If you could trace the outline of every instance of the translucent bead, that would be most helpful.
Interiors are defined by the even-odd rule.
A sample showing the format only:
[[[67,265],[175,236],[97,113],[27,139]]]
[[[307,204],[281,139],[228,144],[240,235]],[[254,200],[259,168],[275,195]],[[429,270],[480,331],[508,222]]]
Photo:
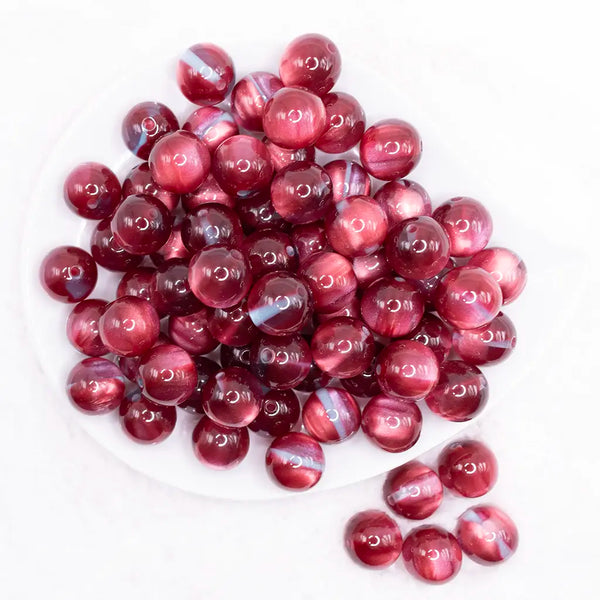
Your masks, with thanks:
[[[125,384],[123,375],[117,365],[107,359],[94,357],[96,358],[86,358],[73,367],[67,379],[67,392],[74,405],[83,412],[90,414],[101,414],[109,412],[117,408],[123,399],[125,392]]]
[[[108,349],[103,344],[99,334],[99,327],[98,322],[103,311],[107,305],[107,301],[96,299],[88,299],[80,302],[74,307],[68,317],[66,330],[68,339],[75,348],[80,352],[89,356],[97,357],[108,353]]]
[[[190,132],[203,142],[212,154],[223,141],[239,133],[239,129],[232,114],[220,108],[213,106],[205,106],[194,111],[187,119],[182,128],[182,129]]]
[[[247,427],[227,427],[219,424],[204,416],[200,420],[194,429],[192,437],[194,454],[200,462],[212,468],[220,470],[230,469],[237,466],[247,455],[250,442]]]
[[[153,444],[161,442],[170,436],[175,427],[177,419],[176,407],[159,405],[146,398],[138,388],[125,397],[119,408],[119,415],[123,430],[129,438],[138,443],[145,444]]]
[[[246,299],[244,299],[237,305],[227,308],[217,308],[213,310],[211,318],[208,321],[208,327],[214,338],[223,344],[238,347],[245,346],[251,343],[257,336],[258,332],[250,316]]]
[[[188,352],[193,355],[207,354],[213,350],[219,345],[219,341],[213,337],[209,329],[209,322],[211,315],[206,308],[202,308],[196,312],[183,316],[170,316],[168,323],[168,335],[175,343]]]
[[[367,510],[357,513],[348,523],[345,530],[345,540],[346,546],[352,557],[360,563],[370,567],[384,568],[393,564],[400,556],[402,545],[402,537],[398,525],[387,515],[383,511],[375,510]]]
[[[94,162],[85,162],[72,170],[65,181],[63,191],[66,204],[77,214],[88,219],[103,219],[111,216],[121,200],[121,186],[117,177],[109,168],[102,164]]]
[[[270,390],[265,396],[259,413],[257,417],[249,426],[251,430],[256,432],[263,436],[272,437],[279,437],[293,430],[299,420],[301,411],[300,403],[297,396],[293,390]]]
[[[96,264],[92,256],[80,248],[72,246],[62,246],[54,249],[47,254],[40,267],[40,280],[45,290],[53,299],[67,303],[76,303],[88,297],[95,287],[97,280],[97,269]]]
[[[329,176],[331,180],[333,193],[332,199],[335,204],[346,198],[354,196],[369,196],[371,189],[371,181],[369,175],[359,163],[340,159],[328,163],[323,167],[325,171]]]
[[[165,206],[169,212],[173,212],[179,203],[179,194],[168,191],[162,188],[152,179],[149,164],[146,162],[135,166],[129,172],[123,181],[122,192],[122,197],[126,198],[131,195],[147,195],[152,196],[161,201]]]
[[[283,271],[296,272],[298,265],[298,255],[291,238],[284,233],[271,228],[252,232],[243,242],[243,251],[249,263],[254,278],[256,279],[267,273],[275,271]]]
[[[340,92],[326,94],[323,98],[326,112],[327,128],[316,143],[317,148],[324,152],[336,154],[345,152],[351,149],[360,141],[365,130],[365,114],[360,104],[352,95]]]
[[[263,131],[262,121],[265,105],[275,92],[282,88],[283,84],[279,78],[269,72],[258,71],[249,74],[238,81],[233,89],[231,97],[232,111],[239,125],[244,128],[251,131]]]
[[[309,434],[320,442],[325,443],[335,443],[344,441],[354,435],[360,429],[361,415],[360,408],[352,395],[347,391],[333,387],[318,389],[307,398],[302,410],[302,418],[303,424]]]
[[[239,218],[233,210],[223,205],[215,204],[204,204],[190,211],[182,221],[181,236],[183,244],[193,254],[206,247],[216,244],[226,244],[238,248],[243,238],[243,232]]]

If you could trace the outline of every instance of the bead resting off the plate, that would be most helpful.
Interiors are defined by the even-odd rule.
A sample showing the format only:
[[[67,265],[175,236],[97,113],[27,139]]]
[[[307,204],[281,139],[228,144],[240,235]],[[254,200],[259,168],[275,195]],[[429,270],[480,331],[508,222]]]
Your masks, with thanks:
[[[232,111],[238,124],[245,129],[252,131],[263,131],[262,120],[265,105],[275,92],[282,88],[283,84],[280,79],[271,73],[261,71],[257,71],[247,75],[238,81],[232,91],[231,99]]]
[[[102,414],[116,409],[124,398],[125,390],[125,379],[120,369],[112,362],[105,358],[86,358],[73,367],[67,379],[67,389],[69,396],[76,407],[83,412],[90,414]]]
[[[355,146],[360,140],[365,130],[365,114],[360,104],[352,95],[340,92],[326,94],[323,98],[326,112],[327,124],[326,129],[316,143],[316,147],[323,152],[336,154],[346,152]]]
[[[195,110],[187,119],[182,128],[183,129],[190,132],[203,142],[212,154],[223,141],[239,133],[239,129],[232,115],[228,112],[220,108],[212,106],[206,106]]]
[[[369,196],[371,188],[371,181],[369,175],[359,163],[347,160],[338,159],[328,163],[323,168],[330,178],[332,183],[332,198],[334,205],[346,198],[354,196]]]
[[[232,307],[214,309],[211,316],[208,320],[208,327],[211,334],[221,343],[231,346],[240,347],[250,344],[258,335],[258,331],[253,323],[248,310],[248,304],[246,298],[238,304]]]
[[[40,267],[40,280],[45,290],[53,299],[68,303],[76,303],[88,297],[95,287],[97,280],[97,269],[96,264],[92,256],[80,248],[72,246],[61,246],[54,249],[47,254]]]
[[[249,263],[253,275],[255,279],[269,272],[280,271],[296,272],[298,267],[298,253],[290,237],[286,234],[275,229],[263,229],[254,232],[246,237],[242,244],[243,251]]]
[[[226,206],[218,204],[207,203],[197,207],[188,212],[182,222],[182,240],[185,246],[191,253],[195,253],[210,245],[219,244],[226,244],[235,247],[239,247],[243,237],[242,227],[238,216],[233,210]]]
[[[391,227],[396,224],[411,218],[423,216],[431,216],[432,212],[432,206],[430,197],[426,190],[419,184],[413,181],[406,179],[396,179],[385,184],[375,193],[374,198],[379,203],[386,213]]]
[[[234,468],[245,458],[248,452],[250,441],[247,427],[227,427],[217,423],[204,415],[194,429],[192,436],[194,454],[200,462],[212,468],[222,470]]]
[[[148,162],[144,162],[132,168],[124,179],[122,189],[122,197],[126,198],[131,195],[145,195],[152,196],[161,201],[166,207],[169,212],[173,212],[179,203],[179,194],[165,190],[161,187],[153,180]]]
[[[338,388],[328,387],[319,389],[311,394],[306,401],[302,410],[302,419],[304,427],[311,436],[323,443],[335,443],[344,441],[354,435],[360,429],[361,414],[359,406],[353,396],[348,392]]]
[[[68,317],[66,329],[68,338],[72,345],[79,351],[86,355],[95,357],[104,355],[108,353],[108,349],[103,345],[99,332],[99,320],[102,313],[107,305],[107,301],[96,299],[86,299],[74,306]]]
[[[296,394],[293,390],[270,390],[264,397],[259,414],[253,422],[249,424],[249,428],[262,436],[275,437],[279,437],[292,431],[297,424],[301,413],[301,408],[300,403]]]
[[[206,308],[203,308],[191,314],[181,316],[171,315],[168,321],[168,335],[175,343],[188,352],[193,355],[207,354],[213,350],[219,345],[219,341],[213,337],[209,327],[209,323],[212,317],[211,313]]]
[[[127,436],[134,441],[141,444],[153,444],[161,442],[170,436],[175,427],[177,419],[177,409],[173,406],[158,405],[145,397],[140,389],[135,389],[126,396],[120,405],[119,414],[122,427]]]
[[[411,331],[411,339],[421,343],[431,349],[434,353],[440,365],[447,359],[452,348],[452,333],[449,327],[440,319],[432,313],[425,313],[417,328]]]

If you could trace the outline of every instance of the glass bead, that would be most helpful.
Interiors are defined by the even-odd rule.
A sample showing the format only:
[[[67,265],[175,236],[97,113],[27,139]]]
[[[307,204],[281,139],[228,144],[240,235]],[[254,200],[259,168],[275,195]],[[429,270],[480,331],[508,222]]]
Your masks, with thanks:
[[[447,359],[452,348],[452,332],[444,322],[436,316],[430,313],[425,313],[417,328],[411,332],[411,339],[425,345],[433,351],[440,365]]]
[[[380,249],[369,255],[355,257],[352,262],[353,270],[357,279],[358,287],[362,289],[367,288],[378,279],[392,275],[392,270],[388,263],[383,249]]]
[[[221,369],[218,363],[204,356],[192,356],[196,368],[197,378],[195,387],[191,395],[178,406],[182,409],[189,413],[197,415],[203,415],[204,411],[202,407],[202,391],[208,380]]]
[[[317,390],[308,397],[302,409],[302,421],[305,428],[312,437],[323,443],[338,443],[350,438],[360,429],[361,411],[354,397],[348,392],[339,388],[329,387]]]
[[[117,288],[116,297],[120,298],[124,296],[133,296],[142,298],[152,303],[150,286],[155,269],[148,267],[138,267],[136,270],[130,271],[124,274],[119,283]]]
[[[270,390],[265,396],[259,413],[255,420],[248,426],[251,430],[263,436],[272,437],[279,437],[292,431],[299,421],[301,410],[300,403],[297,396],[293,390]]]
[[[345,527],[345,544],[352,557],[361,564],[371,567],[384,568],[394,564],[400,555],[402,546],[402,536],[398,526],[384,511],[374,510],[367,510],[358,513],[352,517]]]
[[[151,254],[150,258],[155,265],[159,267],[171,260],[180,259],[188,263],[192,255],[183,243],[182,234],[182,221],[177,221],[172,227],[170,235],[167,241],[159,250]]]
[[[142,381],[139,372],[139,367],[143,356],[117,356],[117,363],[121,371],[129,381],[136,383],[140,388],[142,385]],[[154,343],[153,348],[163,344],[170,344],[171,342],[164,334],[160,333],[156,342]]]
[[[351,95],[343,92],[327,93],[323,98],[326,114],[327,128],[316,143],[316,147],[323,152],[335,154],[343,153],[351,149],[360,141],[365,130],[365,113],[358,101]]]
[[[184,218],[182,224],[181,236],[184,245],[191,253],[195,253],[208,246],[216,244],[225,244],[238,248],[244,236],[239,218],[231,208],[217,204],[204,204],[190,211]]]
[[[247,427],[226,427],[211,420],[208,416],[203,416],[195,426],[192,437],[194,454],[200,462],[214,469],[223,470],[234,468],[241,463],[248,453],[250,441]]]
[[[268,228],[276,229],[279,231],[287,231],[290,225],[276,211],[269,196],[265,195],[258,195],[258,196],[245,199],[236,206],[236,210],[241,221],[245,232],[250,233],[254,231]]]
[[[161,201],[165,206],[169,212],[173,212],[179,203],[179,194],[168,191],[162,188],[152,180],[149,164],[146,161],[132,168],[124,179],[122,189],[124,199],[131,195],[145,195],[152,196]]]
[[[310,256],[322,251],[331,250],[325,231],[324,225],[320,220],[312,223],[293,225],[291,232],[291,237],[297,251],[300,263],[304,261]]]
[[[40,268],[40,279],[43,287],[50,297],[56,300],[67,303],[76,303],[88,297],[94,289],[97,281],[97,269],[96,264],[92,256],[80,248],[72,246],[60,246],[49,252],[44,259]]]
[[[188,214],[201,205],[210,204],[218,204],[226,206],[231,209],[236,207],[235,199],[224,191],[221,188],[211,172],[202,184],[195,191],[182,195],[182,204],[184,209]]]
[[[239,304],[228,308],[218,308],[213,310],[211,318],[208,321],[209,330],[216,340],[223,344],[238,347],[249,345],[256,337],[258,333],[249,313],[247,300],[243,299]]]
[[[156,309],[159,315],[170,315],[183,316],[195,313],[202,308],[202,303],[193,295],[188,282],[188,266],[186,261],[182,259],[173,259],[158,267],[151,278],[150,286],[151,302]]]
[[[296,272],[298,267],[298,258],[295,246],[288,235],[274,229],[263,229],[250,234],[243,242],[243,251],[250,265],[253,277],[256,279],[267,273],[275,271],[282,271]]]
[[[220,108],[213,106],[204,106],[194,111],[187,119],[182,128],[182,129],[190,132],[203,142],[208,149],[210,153],[214,153],[220,144],[227,139],[239,133],[239,129],[232,114]]]
[[[308,393],[316,391],[327,386],[333,379],[331,376],[321,371],[313,361],[305,378],[295,386],[295,389],[299,391]]]
[[[263,140],[269,152],[274,169],[277,172],[291,164],[297,162],[306,161],[311,162],[315,162],[315,148],[311,146],[303,148],[293,149],[284,148],[276,144],[271,140],[265,136]]]
[[[423,216],[431,216],[432,212],[432,205],[430,197],[426,190],[419,184],[411,180],[405,179],[396,179],[385,184],[375,193],[374,198],[386,212],[391,227],[396,224],[411,218]]]
[[[345,199],[354,196],[369,196],[371,188],[371,181],[369,175],[360,164],[352,161],[339,159],[326,164],[323,168],[330,178],[332,183],[332,198],[334,205]]]
[[[350,299],[348,304],[342,308],[330,313],[315,313],[317,325],[319,325],[327,321],[341,317],[349,317],[353,319],[361,319],[360,306],[360,301],[357,295]]]
[[[207,354],[216,348],[219,343],[212,335],[209,328],[209,322],[211,318],[210,312],[206,308],[202,308],[196,312],[183,316],[170,316],[168,322],[168,335],[175,343],[188,352],[193,355]]]
[[[107,359],[95,357],[85,359],[76,364],[69,374],[67,381],[67,391],[72,402],[80,411],[90,414],[101,414],[109,412],[117,408],[123,399],[125,392],[125,383],[123,375],[117,365]]]
[[[174,430],[177,419],[176,407],[159,405],[144,397],[140,389],[136,389],[125,397],[119,408],[119,414],[122,427],[127,436],[134,441],[141,444],[154,444],[164,441]]]
[[[231,99],[232,111],[238,124],[246,130],[259,132],[263,129],[262,120],[265,104],[284,85],[278,77],[270,73],[262,71],[258,71],[249,74],[239,80],[233,88]]]
[[[143,255],[135,255],[128,252],[119,244],[111,230],[111,223],[110,219],[106,219],[99,222],[93,231],[90,240],[91,254],[95,262],[99,265],[111,271],[115,271],[126,272],[135,269],[143,260]]]
[[[430,278],[421,280],[417,279],[412,279],[410,280],[421,292],[425,300],[428,307],[433,311],[433,302],[438,285],[444,275],[456,267],[456,261],[450,257],[445,267],[436,275]]]
[[[98,357],[106,354],[109,352],[102,342],[100,338],[98,326],[99,319],[107,304],[106,300],[94,299],[86,299],[74,306],[69,315],[66,328],[67,336],[72,345],[80,352],[89,356]]]
[[[343,387],[354,396],[360,398],[371,398],[381,393],[381,389],[377,380],[376,371],[377,357],[383,346],[379,343],[375,341],[375,350],[370,363],[362,372],[355,376],[350,378],[341,379],[340,382]]]
[[[242,367],[249,370],[252,368],[252,364],[250,356],[251,346],[233,347],[234,346],[220,345],[220,361],[223,368],[232,367]]]

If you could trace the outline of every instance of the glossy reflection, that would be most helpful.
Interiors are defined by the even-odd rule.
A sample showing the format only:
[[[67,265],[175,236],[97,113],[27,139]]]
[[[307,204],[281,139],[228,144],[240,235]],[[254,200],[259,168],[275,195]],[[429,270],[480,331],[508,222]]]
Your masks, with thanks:
[[[371,189],[371,181],[369,175],[359,163],[352,161],[339,159],[328,163],[323,167],[330,178],[332,183],[332,188],[333,194],[332,199],[335,204],[346,198],[354,196],[369,196]]]
[[[431,349],[434,353],[440,365],[447,359],[452,348],[452,333],[450,329],[441,319],[430,313],[426,313],[423,317],[416,329],[412,330],[411,335],[411,339],[421,343]]]
[[[123,199],[131,195],[139,195],[139,194],[152,196],[161,201],[165,206],[169,212],[174,211],[179,202],[179,194],[165,190],[158,185],[152,178],[148,163],[144,162],[136,166],[130,170],[123,182]]]
[[[249,74],[239,80],[234,87],[231,96],[232,111],[241,127],[251,131],[263,131],[262,121],[265,105],[275,92],[282,88],[283,84],[278,77],[270,73],[262,71],[257,71]]]
[[[383,511],[375,510],[367,510],[358,513],[352,517],[345,527],[345,541],[346,547],[353,558],[362,564],[371,567],[385,568],[393,564],[400,556],[402,545],[402,537],[398,525],[387,515]]]
[[[239,218],[233,210],[224,205],[208,203],[191,210],[183,219],[181,233],[183,243],[190,253],[195,253],[204,248],[216,244],[224,244],[239,247],[243,237],[243,232]]]
[[[250,233],[254,231],[268,228],[280,231],[287,231],[290,226],[275,209],[269,195],[257,195],[259,196],[247,198],[237,204],[236,210],[241,221],[245,232]]]
[[[252,232],[243,242],[243,251],[249,263],[253,275],[255,279],[267,273],[275,271],[285,271],[296,272],[298,267],[298,255],[291,238],[284,233],[271,228]]]
[[[293,390],[270,390],[264,397],[259,414],[256,418],[248,427],[262,436],[273,437],[279,437],[292,431],[299,421],[301,410],[300,403],[297,396]]]
[[[209,322],[211,318],[211,314],[206,308],[202,308],[194,313],[182,316],[172,315],[168,321],[168,335],[175,343],[188,352],[193,355],[207,354],[213,350],[218,346],[219,342],[212,334],[209,328]]]
[[[92,233],[90,241],[91,254],[94,260],[99,265],[111,271],[118,271],[125,272],[134,269],[143,261],[143,255],[135,255],[128,252],[119,244],[111,230],[111,222],[109,218],[99,222]]]
[[[382,392],[377,379],[376,372],[377,358],[383,346],[375,341],[375,351],[372,359],[369,365],[360,373],[353,377],[340,380],[341,385],[348,391],[356,397],[363,398],[371,398]]]
[[[181,234],[182,226],[182,222],[178,221],[173,226],[169,237],[166,243],[156,252],[151,254],[150,257],[151,261],[158,267],[173,259],[183,259],[187,264],[192,255],[188,249],[184,245]]]
[[[224,191],[219,185],[211,172],[207,177],[203,183],[195,190],[182,196],[182,204],[185,211],[189,213],[196,208],[205,204],[218,204],[226,206],[231,209],[235,208],[235,198]]]
[[[183,129],[192,133],[205,144],[209,151],[213,153],[223,141],[239,133],[239,129],[232,114],[220,108],[212,106],[205,106],[194,111],[187,119],[182,128]]]
[[[237,466],[247,455],[250,442],[247,427],[227,427],[219,424],[204,415],[194,429],[192,437],[194,454],[200,462],[212,468],[221,470],[230,469]]]
[[[340,92],[326,94],[323,98],[326,112],[327,126],[325,131],[317,141],[316,145],[318,149],[324,152],[336,154],[345,152],[351,149],[360,141],[365,130],[365,113],[358,101],[352,95]]]
[[[140,389],[136,389],[125,397],[119,408],[119,414],[122,427],[127,436],[134,441],[141,444],[153,444],[161,442],[170,436],[176,426],[177,416],[176,407],[159,405],[144,397]]]
[[[188,279],[189,269],[187,263],[184,259],[173,259],[158,267],[151,278],[149,289],[152,303],[160,315],[169,315],[182,316],[192,314],[202,309],[202,304],[191,291]]]
[[[419,184],[413,181],[406,179],[397,179],[387,183],[380,188],[374,196],[375,200],[379,203],[386,213],[390,224],[390,227],[407,219],[422,216],[431,216],[432,212],[432,205],[430,197],[426,190]]]
[[[302,421],[305,428],[312,437],[323,443],[336,443],[341,442],[353,436],[360,429],[361,415],[360,408],[352,395],[345,390],[333,387],[326,387],[311,393],[304,405],[302,411]]]
[[[245,346],[251,343],[257,337],[258,332],[250,316],[246,299],[244,299],[238,304],[232,307],[214,309],[211,316],[208,321],[208,326],[210,331],[214,338],[223,344],[238,347]]]
[[[89,219],[103,219],[111,216],[121,200],[121,186],[117,177],[109,168],[102,164],[95,162],[87,162],[79,165],[70,172],[64,183],[63,192],[66,203],[76,214]]]
[[[317,221],[311,223],[294,225],[291,231],[291,237],[296,248],[300,262],[304,261],[312,255],[322,251],[331,250],[325,231],[324,225],[322,221]]]
[[[125,380],[119,368],[112,362],[103,358],[86,358],[73,367],[67,379],[67,392],[74,405],[84,413],[93,414],[101,414],[109,412],[117,408],[123,399],[125,391]]]
[[[89,356],[97,357],[108,353],[108,349],[103,344],[99,334],[99,327],[98,322],[103,311],[107,305],[107,301],[96,299],[88,299],[80,302],[73,308],[69,315],[66,328],[67,336],[72,345],[80,352]]]
[[[204,356],[194,356],[193,359],[197,374],[197,378],[195,387],[192,393],[185,401],[177,406],[192,414],[201,415],[205,413],[202,407],[202,391],[208,380],[221,369],[218,363]]]
[[[96,264],[92,256],[80,248],[72,246],[61,246],[54,249],[47,254],[40,267],[40,280],[43,287],[50,297],[56,300],[67,303],[76,303],[88,297],[95,287],[97,280],[97,269]]]
[[[314,162],[315,160],[315,148],[311,146],[304,148],[292,149],[284,148],[276,144],[271,140],[264,136],[263,140],[269,152],[274,169],[278,171],[295,162],[305,161]]]

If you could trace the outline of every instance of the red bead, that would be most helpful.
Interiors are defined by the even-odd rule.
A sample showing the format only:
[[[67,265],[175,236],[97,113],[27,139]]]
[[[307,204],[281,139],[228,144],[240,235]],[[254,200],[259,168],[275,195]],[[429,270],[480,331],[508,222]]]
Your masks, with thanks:
[[[257,417],[248,427],[261,435],[272,437],[279,437],[293,430],[299,420],[301,409],[299,400],[293,390],[271,390],[265,396],[259,413]]]
[[[313,361],[305,378],[299,383],[295,387],[296,390],[309,393],[325,387],[334,379],[327,374],[323,373],[316,365]],[[342,382],[349,380],[343,380]]]
[[[235,208],[235,199],[221,189],[211,172],[202,184],[195,191],[182,196],[182,204],[185,211],[189,213],[199,206],[211,203],[224,205],[231,209]]]
[[[432,205],[430,197],[426,190],[419,184],[413,181],[405,179],[398,179],[389,182],[382,186],[374,196],[386,213],[391,226],[411,218],[422,216],[431,216],[432,212]]]
[[[232,111],[235,116],[237,123],[242,127],[251,131],[262,131],[262,120],[265,104],[283,85],[280,79],[271,73],[261,71],[257,71],[249,74],[238,81],[233,89],[231,97]]]
[[[158,267],[154,273],[150,285],[151,301],[159,315],[188,315],[196,312],[202,308],[202,303],[193,295],[188,282],[188,266],[186,261],[182,259],[174,259]]]
[[[168,321],[168,335],[174,342],[192,355],[205,354],[209,353],[217,347],[219,343],[213,336],[209,329],[209,321],[212,317],[206,308],[202,308],[195,313],[183,316],[171,316]]]
[[[405,451],[415,445],[420,436],[422,425],[422,413],[416,404],[407,402],[381,394],[374,397],[364,407],[362,415],[362,428],[365,434],[377,445],[386,451],[396,453]]]
[[[150,258],[156,266],[161,266],[166,262],[175,259],[182,259],[187,263],[191,257],[191,254],[184,244],[182,238],[182,222],[180,221],[173,225],[170,235],[167,241],[159,250],[151,255]]]
[[[291,235],[292,239],[297,251],[300,263],[304,261],[310,256],[319,252],[327,250],[331,250],[325,231],[323,223],[319,221],[310,223],[296,225],[292,228]]]
[[[371,188],[371,181],[368,174],[361,165],[355,162],[341,159],[327,163],[323,168],[329,176],[332,182],[333,202],[337,204],[346,198],[354,196],[369,196]]]
[[[90,414],[100,414],[110,412],[119,406],[124,397],[125,389],[124,377],[119,368],[112,362],[103,358],[86,358],[73,367],[67,379],[67,390],[70,398],[76,407],[83,412]]]
[[[182,128],[183,129],[190,132],[203,142],[212,154],[223,141],[239,133],[239,128],[231,114],[220,108],[212,106],[205,106],[194,111],[187,119]]]
[[[147,300],[131,296],[125,296],[110,303],[105,309],[99,320],[99,329],[101,338],[105,346],[113,353],[122,356],[140,356],[152,347],[158,339],[160,322],[157,312]]]
[[[173,212],[179,203],[179,195],[173,192],[168,191],[162,188],[153,181],[148,163],[144,162],[131,169],[124,180],[122,188],[124,199],[131,195],[145,195],[152,196],[161,201],[165,206],[169,212]]]
[[[228,427],[243,427],[248,425],[258,416],[263,398],[262,386],[256,377],[247,370],[239,367],[228,367],[215,374],[205,385],[203,391],[203,410],[213,421]]]
[[[247,135],[236,135],[225,140],[215,151],[213,159],[213,174],[220,187],[228,194],[243,198],[253,195],[269,187],[273,174],[273,168],[268,150],[262,141]]]
[[[201,106],[218,104],[223,101],[230,91],[235,78],[234,68],[231,58],[224,50],[217,46],[209,43],[199,43],[188,48],[179,59],[177,67],[177,82],[184,96],[190,101]]]
[[[445,323],[431,313],[425,313],[417,328],[411,332],[411,339],[425,345],[433,351],[440,365],[447,359],[452,348],[452,333]]]
[[[322,449],[318,442],[306,434],[297,432],[292,432],[275,439],[268,448],[266,455],[266,467],[271,476],[282,486],[286,488],[300,491],[310,489],[319,482],[325,467],[325,457]]]
[[[247,233],[268,228],[276,229],[281,231],[285,231],[289,228],[289,224],[276,211],[269,196],[264,196],[261,195],[245,199],[237,205],[236,210],[241,221],[244,229]]]
[[[236,347],[224,345],[220,345],[220,361],[223,368],[236,366],[237,367],[242,367],[249,370],[252,368],[252,364],[250,356],[251,346]]]
[[[274,389],[290,389],[296,387],[308,374],[312,361],[309,345],[304,338],[299,335],[271,336],[266,335],[261,337],[252,344],[250,354],[251,363],[254,372],[265,385]]]
[[[267,273],[280,270],[294,272],[298,269],[298,258],[295,246],[289,236],[274,229],[263,229],[252,233],[243,241],[243,251],[250,265],[252,274],[255,279]]]
[[[341,56],[337,47],[329,38],[319,34],[306,34],[296,38],[286,47],[280,61],[279,70],[281,79],[286,86],[297,86],[306,88],[319,95],[327,93],[335,84],[341,71]]]
[[[360,142],[360,153],[361,161],[366,170],[374,177],[388,181],[404,177],[410,173],[420,161],[422,149],[421,139],[415,128],[407,122],[396,119],[388,119],[376,123],[366,130]]]
[[[398,340],[385,347],[379,355],[376,370],[377,378],[382,391],[390,395],[409,401],[417,400],[425,397],[434,387],[438,381],[439,371],[438,362],[432,350],[420,343],[410,340]]]
[[[319,325],[327,321],[341,317],[349,317],[353,319],[361,319],[360,306],[360,302],[359,297],[355,296],[350,299],[348,304],[342,308],[330,313],[315,313],[316,323]],[[309,333],[314,333],[314,330]]]
[[[160,186],[169,191],[180,194],[190,193],[197,189],[206,179],[210,171],[211,159],[208,149],[195,135],[187,131],[180,130],[163,136],[154,146],[148,160],[152,178]]]
[[[96,299],[88,299],[82,301],[75,306],[70,313],[67,322],[66,330],[68,339],[76,349],[86,355],[95,357],[104,355],[109,352],[100,339],[98,324],[101,315],[107,304],[107,301]]]
[[[200,420],[194,429],[192,438],[195,456],[204,464],[212,468],[221,470],[230,469],[238,465],[247,455],[250,442],[247,427],[227,427],[214,422],[205,415]]]
[[[315,162],[315,148],[311,146],[304,148],[290,149],[279,146],[265,136],[263,140],[269,152],[275,172],[280,170],[295,162],[306,161],[311,162]]]
[[[480,251],[469,260],[469,265],[482,268],[491,274],[498,283],[502,292],[503,298],[503,304],[508,304],[514,301],[522,292],[526,284],[527,278],[527,270],[525,265],[521,258],[512,251],[505,248],[489,248]]]
[[[142,102],[130,108],[123,121],[121,131],[125,144],[132,153],[143,160],[147,160],[155,143],[163,136],[179,129],[179,124],[173,112],[166,106],[158,102]]]
[[[151,285],[155,269],[148,267],[138,267],[135,271],[131,271],[124,274],[118,285],[116,295],[117,299],[124,296],[134,296],[142,298],[149,301],[154,305],[151,293]]]
[[[126,198],[119,206],[111,220],[111,230],[117,243],[128,253],[139,255],[149,254],[157,251],[168,241],[172,226],[172,218],[169,212],[162,202],[151,196],[134,195]]]
[[[386,277],[377,280],[366,289],[361,299],[361,314],[363,319],[373,332],[386,337],[401,337],[411,332],[419,323],[424,313],[424,301],[418,289],[409,282]]]
[[[204,204],[189,212],[182,222],[182,240],[185,246],[191,253],[195,253],[204,248],[216,244],[226,244],[238,248],[244,236],[239,218],[233,210],[225,206],[217,204]]]
[[[365,114],[361,106],[355,98],[349,94],[340,92],[326,94],[322,99],[326,110],[327,128],[316,143],[316,147],[323,152],[336,154],[348,151],[360,141],[365,130]]]
[[[119,412],[121,423],[124,431],[131,440],[143,444],[152,444],[164,441],[174,430],[177,418],[176,407],[159,405],[144,397],[141,390],[137,389],[126,397],[120,405]]]
[[[64,197],[67,204],[73,211],[84,218],[100,220],[111,216],[121,200],[121,186],[117,177],[110,169],[102,164],[94,162],[87,162],[81,164],[71,171],[64,183]]]
[[[193,359],[197,374],[197,378],[194,390],[190,396],[178,406],[191,414],[200,415],[205,414],[202,405],[202,391],[208,380],[221,369],[218,363],[204,356],[194,356]]]
[[[189,282],[191,290],[202,303],[208,306],[216,308],[224,308],[233,306],[241,301],[247,294],[250,288],[252,279],[248,263],[243,255],[239,250],[222,245],[213,245],[204,248],[193,257],[190,263],[189,274]]]
[[[416,279],[410,280],[421,292],[428,305],[433,305],[433,302],[438,285],[444,275],[456,267],[456,261],[450,257],[445,267],[436,275],[430,278],[422,280]]]
[[[505,561],[513,555],[518,546],[519,536],[517,528],[513,520],[503,510],[491,505],[480,505],[469,508],[459,517],[456,530],[456,536],[463,552],[476,562],[483,565],[492,565]]]
[[[502,305],[502,293],[495,279],[486,271],[477,267],[465,266],[453,269],[444,276],[437,287],[434,299],[435,307],[440,317],[458,329],[474,329],[490,323],[498,314]]]
[[[111,221],[107,219],[99,222],[92,233],[90,243],[92,257],[98,264],[106,269],[113,271],[129,271],[135,269],[143,260],[143,255],[135,255],[128,252],[119,244],[111,230]]]
[[[450,533],[440,527],[426,525],[413,530],[405,537],[402,554],[407,571],[417,578],[428,583],[439,584],[448,582],[459,572],[462,562],[462,552],[456,538]]]
[[[375,352],[369,365],[359,374],[354,377],[340,380],[341,385],[354,396],[362,398],[371,398],[381,392],[381,390],[376,375],[376,370],[377,358],[382,346],[377,342],[375,342]]]
[[[439,507],[443,498],[443,488],[440,479],[436,473],[422,462],[412,461],[391,472],[388,476],[383,488],[384,498],[389,507],[399,515],[412,520],[422,520],[431,516]]]
[[[60,246],[49,252],[44,259],[40,268],[40,280],[45,290],[53,299],[67,303],[76,303],[88,297],[95,287],[97,280],[97,267],[92,256],[80,248],[72,246]]]
[[[392,271],[388,263],[383,249],[379,249],[372,254],[365,256],[359,256],[354,258],[352,263],[354,272],[358,283],[359,288],[367,288],[378,279],[392,275]]]
[[[259,333],[253,323],[248,311],[248,305],[245,298],[239,304],[229,308],[218,308],[213,310],[211,318],[208,321],[208,326],[210,331],[214,338],[223,344],[238,347],[249,345]]]
[[[450,248],[447,236],[441,226],[430,217],[423,216],[407,220],[394,226],[391,230],[385,245],[386,256],[389,264],[396,273],[403,277],[410,279],[428,279],[439,273],[446,265],[449,258]]]
[[[360,408],[352,395],[346,391],[338,388],[329,387],[320,389],[312,393],[305,402],[302,412],[303,425],[309,434],[320,442],[325,443],[335,443],[344,441],[354,435],[360,429],[361,415]]]
[[[465,440],[449,444],[438,457],[438,470],[442,484],[463,497],[472,498],[480,497],[490,491],[495,484],[498,476],[498,466],[496,458],[492,451],[483,443],[475,440]]]
[[[276,92],[268,101],[263,111],[263,129],[268,138],[276,144],[285,148],[296,150],[314,145],[327,128],[326,110],[322,100],[314,94],[304,89],[285,87]]]
[[[120,369],[127,379],[141,387],[142,385],[142,381],[139,372],[139,368],[142,357],[140,356],[132,356],[128,357],[122,356],[117,356],[117,362]],[[158,338],[153,347],[165,344],[170,344],[171,342],[164,334],[160,333]]]
[[[383,511],[375,510],[367,510],[358,513],[352,517],[345,528],[345,540],[346,546],[352,557],[364,565],[382,568],[392,565],[400,555],[402,547],[402,537],[398,525],[387,515]]]

